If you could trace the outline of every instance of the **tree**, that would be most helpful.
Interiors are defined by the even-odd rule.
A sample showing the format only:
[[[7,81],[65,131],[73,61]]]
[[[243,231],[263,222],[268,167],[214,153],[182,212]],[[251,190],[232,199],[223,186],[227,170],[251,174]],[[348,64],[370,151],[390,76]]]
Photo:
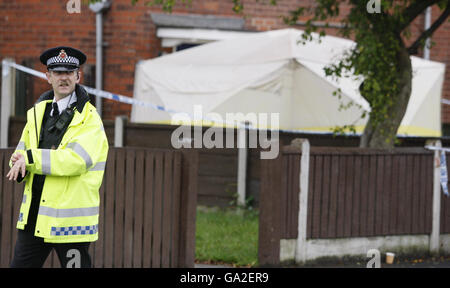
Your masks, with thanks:
[[[312,33],[317,31],[316,21],[323,21],[340,16],[340,8],[344,5],[350,6],[350,12],[342,18],[343,28],[338,32],[344,37],[353,38],[356,43],[355,47],[346,52],[342,60],[325,68],[326,75],[340,78],[349,74],[362,80],[360,92],[370,105],[371,109],[369,116],[362,111],[361,117],[369,117],[368,121],[360,141],[360,147],[392,148],[395,144],[397,131],[405,114],[411,93],[412,83],[412,69],[410,55],[415,55],[425,45],[426,41],[446,20],[450,14],[450,0],[353,0],[316,0],[315,5],[300,7],[284,17],[285,24],[295,24],[300,16],[309,17],[303,37],[305,42],[313,39]],[[411,46],[406,44],[410,37],[410,27],[414,20],[423,13],[427,8],[437,4],[441,10],[441,14],[429,28],[412,41]],[[146,3],[152,5],[161,5],[164,10],[170,12],[177,2],[188,4],[193,0],[154,0]],[[233,4],[233,10],[237,13],[242,13],[244,5],[242,0],[231,0]],[[277,5],[277,0],[265,0],[273,5]],[[320,36],[325,35],[325,30],[321,29]],[[133,4],[139,0],[131,0]]]

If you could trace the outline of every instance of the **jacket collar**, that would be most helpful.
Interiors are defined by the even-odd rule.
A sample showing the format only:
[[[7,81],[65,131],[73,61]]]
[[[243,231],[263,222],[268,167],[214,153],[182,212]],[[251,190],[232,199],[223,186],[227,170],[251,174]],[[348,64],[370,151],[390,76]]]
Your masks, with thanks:
[[[86,103],[90,100],[89,96],[87,92],[81,85],[77,84],[76,83],[75,90],[77,98],[76,109],[81,113]],[[38,98],[36,104],[42,101],[49,100],[53,100],[54,96],[54,90],[50,90],[45,92]]]

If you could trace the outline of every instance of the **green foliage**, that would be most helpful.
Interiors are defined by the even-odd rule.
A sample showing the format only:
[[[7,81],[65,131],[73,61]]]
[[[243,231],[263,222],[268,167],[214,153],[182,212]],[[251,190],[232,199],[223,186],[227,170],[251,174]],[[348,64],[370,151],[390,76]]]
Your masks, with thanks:
[[[243,2],[242,0],[231,0],[233,4],[233,8],[232,9],[235,13],[240,14],[244,11],[244,7]],[[273,5],[277,5],[277,0],[269,0],[269,4],[275,6]],[[256,0],[256,2],[261,2],[259,3],[266,2],[267,1]]]
[[[238,204],[238,201],[239,195],[237,191],[236,192],[237,186],[236,182],[231,184],[228,184],[226,188],[225,187],[226,194],[230,195],[233,199],[228,203],[230,207],[237,208],[241,209],[252,210],[254,206],[255,199],[253,195],[247,195],[245,202],[243,205]]]
[[[351,37],[356,41],[356,46],[349,50],[340,61],[325,68],[325,75],[337,78],[346,77],[350,74],[356,79],[364,80],[360,90],[361,95],[367,100],[371,107],[370,118],[374,127],[381,125],[392,115],[389,114],[394,106],[399,104],[397,99],[401,89],[401,59],[400,54],[407,49],[401,36],[407,39],[411,36],[409,25],[413,9],[412,8],[416,1],[394,1],[380,0],[381,13],[368,13],[367,8],[368,1],[359,1],[317,0],[315,7],[299,7],[284,18],[285,23],[294,24],[300,16],[314,15],[306,21],[305,33],[302,37],[305,42],[313,39],[312,32],[317,32],[317,28],[312,24],[316,21],[322,21],[333,18],[339,15],[339,5],[344,3],[351,4],[350,12],[342,21],[345,27],[338,32],[345,37]],[[334,133],[340,133],[347,131],[354,131],[350,126],[335,128]],[[352,107],[349,103],[340,105],[340,110]],[[449,1],[440,1],[441,9],[447,6]],[[390,134],[389,129],[380,130],[386,135]],[[423,12],[427,6],[417,7]],[[366,112],[362,111],[361,115],[362,119],[366,116]],[[321,38],[325,34],[323,30],[319,34]],[[340,96],[341,92],[339,91],[332,94]],[[425,39],[422,40],[421,46],[425,45]]]
[[[197,209],[196,232],[196,260],[200,262],[215,263],[224,263],[235,266],[255,266],[257,262],[258,232],[258,212],[255,210],[250,211],[241,209],[224,209],[200,207]]]
[[[398,80],[396,68],[398,65],[397,54],[399,53],[400,45],[398,38],[392,31],[395,31],[394,21],[390,20],[383,14],[373,14],[367,13],[366,1],[351,1],[354,3],[348,16],[344,20],[345,27],[340,32],[343,36],[348,37],[353,36],[357,44],[350,50],[346,52],[343,58],[336,63],[325,68],[326,75],[338,78],[351,74],[355,79],[363,79],[364,81],[360,88],[361,95],[369,102],[372,110],[370,115],[371,119],[375,121],[375,125],[382,122],[390,108],[395,103],[392,101],[393,95],[398,95]],[[315,16],[312,20],[321,20],[337,16],[339,12],[339,1],[316,1],[319,2]],[[340,109],[347,109],[353,106],[350,104],[341,104]],[[382,2],[383,9],[390,8],[391,3]],[[336,127],[335,132],[346,130],[350,127]],[[307,34],[315,28],[305,30]],[[362,112],[361,117],[365,116],[365,112]]]
[[[241,1],[239,0],[232,0],[233,4],[233,10],[234,12],[240,14],[238,13],[242,13],[243,9],[243,5]]]
[[[171,13],[174,7],[177,3],[185,4],[187,8],[191,5],[192,1],[193,0],[151,0],[149,1],[144,1],[144,5],[149,6],[161,6],[161,7],[163,11]],[[131,5],[136,5],[139,1],[140,0],[131,0]],[[92,1],[100,1],[98,0],[89,0]]]
[[[318,33],[319,39],[324,36],[328,24],[319,29],[313,24],[318,21],[325,22],[331,19],[337,19],[345,26],[338,32],[344,37],[353,39],[357,44],[347,52],[341,60],[325,68],[326,75],[337,78],[344,77],[352,77],[364,81],[360,88],[360,92],[370,105],[371,111],[369,115],[372,127],[380,126],[386,135],[388,142],[396,131],[391,131],[395,128],[386,129],[386,122],[397,106],[403,104],[398,98],[404,82],[402,73],[405,63],[400,62],[405,52],[411,54],[417,53],[417,49],[425,45],[425,40],[443,23],[450,13],[450,0],[403,0],[399,1],[379,0],[381,13],[369,13],[368,8],[369,1],[357,0],[316,0],[312,6],[300,6],[282,17],[285,24],[291,25],[296,24],[300,16],[308,17],[300,44],[316,39],[313,33]],[[425,32],[409,47],[405,46],[405,40],[411,37],[409,26],[414,20],[424,12],[427,7],[436,4],[443,10],[441,22],[437,21],[433,28]],[[148,2],[152,5],[161,5],[164,11],[171,12],[176,2],[191,4],[191,0],[153,0]],[[233,2],[233,11],[241,15],[244,10],[244,0],[228,0]],[[350,7],[350,11],[344,16],[340,15],[342,3]],[[257,2],[277,5],[277,0],[256,0]],[[344,102],[339,109],[347,109],[353,105]],[[366,117],[367,113],[361,110],[361,117]],[[348,130],[349,126],[344,129],[336,128],[342,131]],[[135,4],[139,0],[130,0]],[[338,91],[337,96],[342,93]]]
[[[250,196],[245,199],[245,203],[243,205],[239,205],[238,202],[238,198],[239,196],[237,192],[232,195],[232,199],[229,203],[230,206],[232,207],[236,207],[241,209],[252,210],[254,205],[255,200],[253,196]]]

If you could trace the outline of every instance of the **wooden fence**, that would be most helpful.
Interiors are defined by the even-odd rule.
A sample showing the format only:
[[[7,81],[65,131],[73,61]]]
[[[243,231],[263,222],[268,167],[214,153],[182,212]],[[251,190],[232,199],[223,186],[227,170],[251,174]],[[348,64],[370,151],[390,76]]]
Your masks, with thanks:
[[[196,148],[199,153],[198,188],[198,204],[213,206],[229,206],[237,192],[238,155],[237,148],[218,149]],[[171,142],[171,134],[178,126],[135,123],[127,122],[125,126],[123,144],[128,147],[140,147],[164,149],[173,149]],[[358,146],[359,136],[339,136],[316,134],[302,134],[280,131],[279,136],[281,145],[288,145],[295,137],[308,138],[312,146],[328,146],[339,147]],[[260,149],[248,149],[248,158],[246,184],[247,198],[253,198],[255,207],[259,205],[260,177]],[[10,121],[8,142],[10,147],[15,147],[20,139],[20,134],[25,124],[25,119],[21,117],[11,117]],[[401,146],[410,146],[423,147],[426,139],[417,137],[401,138]],[[104,125],[110,146],[114,146],[114,121],[105,120]],[[233,133],[235,144],[237,140],[236,129]],[[443,146],[450,146],[450,140],[445,143],[443,139]],[[209,127],[204,127],[204,131]]]
[[[306,233],[306,239],[328,239],[400,235],[430,235],[432,228],[433,174],[433,152],[422,148],[399,148],[389,151],[355,148],[310,147]],[[277,159],[261,161],[260,230],[259,263],[278,263],[280,255],[280,239],[294,239],[298,237],[299,202],[301,150],[297,147],[285,146]],[[446,197],[441,193],[441,207],[440,230],[441,234],[450,233],[450,197]],[[447,164],[450,172],[449,160]]]
[[[195,217],[197,194],[197,182],[198,156],[196,152],[186,151],[173,151],[139,148],[110,148],[103,183],[100,190],[100,206],[99,239],[90,246],[93,267],[193,267],[195,254]],[[0,234],[0,267],[8,267],[12,258],[17,232],[15,227],[23,191],[23,185],[10,182],[4,177],[9,169],[8,164],[12,149],[2,149],[0,153],[1,174],[0,187],[0,205],[1,225]],[[43,267],[60,267],[56,253],[52,252]]]

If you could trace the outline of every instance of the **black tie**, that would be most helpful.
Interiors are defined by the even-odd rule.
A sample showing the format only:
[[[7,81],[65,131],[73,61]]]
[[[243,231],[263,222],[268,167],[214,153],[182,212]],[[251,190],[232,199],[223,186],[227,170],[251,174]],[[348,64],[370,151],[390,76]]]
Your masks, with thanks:
[[[59,112],[58,105],[55,101],[53,104],[53,117],[57,117],[59,116]]]

